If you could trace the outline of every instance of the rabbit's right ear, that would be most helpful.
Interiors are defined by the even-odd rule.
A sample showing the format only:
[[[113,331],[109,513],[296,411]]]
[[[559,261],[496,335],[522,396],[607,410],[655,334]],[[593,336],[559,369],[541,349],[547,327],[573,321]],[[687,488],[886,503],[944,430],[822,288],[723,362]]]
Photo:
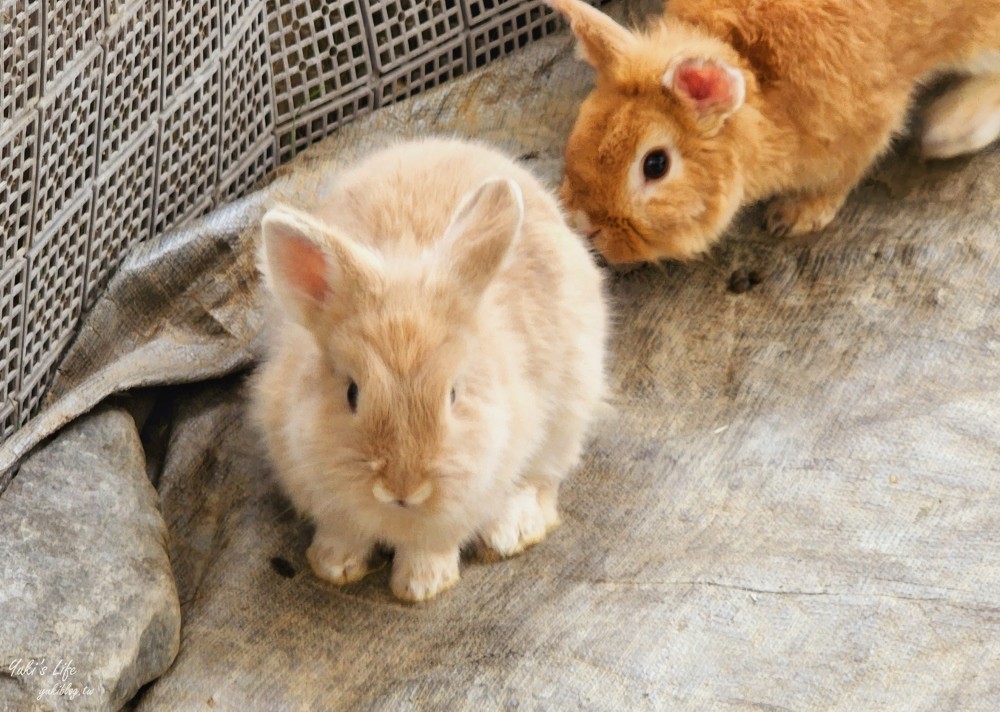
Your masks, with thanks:
[[[680,56],[670,63],[662,79],[664,88],[672,92],[693,110],[700,126],[710,133],[717,131],[726,119],[744,105],[746,97],[746,81],[741,71],[721,59],[706,59]]]
[[[631,39],[631,34],[611,18],[593,7],[579,0],[544,0],[548,5],[566,17],[579,43],[578,51],[581,58],[600,72],[611,69],[623,56]]]
[[[507,260],[519,236],[524,217],[524,208],[521,190],[515,181],[508,179],[490,179],[464,197],[444,235],[439,255],[453,279],[465,290],[470,301],[477,300]]]
[[[377,259],[373,253],[332,231],[307,214],[285,207],[278,207],[267,212],[262,221],[263,258],[273,290],[285,311],[308,329],[315,327],[322,313],[344,312],[349,305],[375,290],[380,282],[380,272]]]

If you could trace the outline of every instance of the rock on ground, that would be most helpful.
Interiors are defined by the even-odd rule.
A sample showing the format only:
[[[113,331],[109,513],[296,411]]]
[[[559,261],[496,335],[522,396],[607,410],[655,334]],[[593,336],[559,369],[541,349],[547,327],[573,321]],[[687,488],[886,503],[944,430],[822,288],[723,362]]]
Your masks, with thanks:
[[[0,503],[0,708],[4,710],[99,710],[120,708],[141,686],[163,673],[178,652],[180,627],[180,609],[167,552],[167,531],[158,509],[159,497],[146,477],[144,455],[132,418],[122,410],[103,409],[77,422],[27,460]]]

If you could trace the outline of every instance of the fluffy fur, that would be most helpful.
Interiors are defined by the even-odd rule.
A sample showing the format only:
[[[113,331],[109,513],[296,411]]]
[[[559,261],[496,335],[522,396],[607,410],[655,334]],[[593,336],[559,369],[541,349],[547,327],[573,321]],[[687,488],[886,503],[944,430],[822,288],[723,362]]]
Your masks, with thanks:
[[[317,529],[307,555],[315,574],[339,585],[363,577],[372,546],[381,541],[395,548],[391,585],[395,595],[408,600],[428,599],[458,580],[460,547],[473,540],[506,557],[540,540],[557,521],[558,483],[578,461],[586,431],[604,395],[607,314],[601,276],[587,247],[566,225],[555,200],[533,176],[498,153],[478,145],[437,139],[398,145],[375,154],[340,175],[329,201],[306,212],[276,206],[263,217],[261,268],[278,304],[271,351],[254,381],[254,408],[279,478],[297,508],[313,518]]]
[[[977,150],[995,140],[1000,132],[1000,0],[669,0],[665,14],[640,31],[629,31],[579,0],[547,0],[569,19],[585,60],[597,69],[596,86],[584,103],[567,146],[563,200],[609,262],[622,263],[686,258],[705,251],[719,238],[741,205],[773,196],[767,226],[777,235],[797,235],[820,229],[832,220],[849,192],[903,126],[915,87],[939,71],[953,70],[970,77],[929,107],[922,140],[925,156],[939,158]],[[642,171],[643,156],[656,147],[669,152],[671,169],[661,180],[647,180]]]

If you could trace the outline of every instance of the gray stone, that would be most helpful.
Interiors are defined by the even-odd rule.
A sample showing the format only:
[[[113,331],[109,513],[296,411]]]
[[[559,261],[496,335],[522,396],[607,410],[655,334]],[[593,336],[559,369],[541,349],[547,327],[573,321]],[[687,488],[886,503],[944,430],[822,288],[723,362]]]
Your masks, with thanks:
[[[122,410],[104,409],[83,418],[29,458],[0,500],[0,665],[0,710],[99,710],[120,708],[144,684],[163,673],[175,656],[179,647],[180,610],[167,552],[167,531],[158,508],[158,496],[145,475],[143,451],[132,418]]]

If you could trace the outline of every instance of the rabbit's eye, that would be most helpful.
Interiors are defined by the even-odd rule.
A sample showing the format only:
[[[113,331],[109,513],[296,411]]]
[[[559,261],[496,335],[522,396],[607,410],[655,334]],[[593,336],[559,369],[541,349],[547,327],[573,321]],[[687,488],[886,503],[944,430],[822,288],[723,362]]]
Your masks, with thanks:
[[[347,398],[348,404],[352,412],[357,412],[357,405],[359,390],[357,384],[351,379],[347,392]]]
[[[670,164],[670,160],[666,151],[662,149],[655,149],[648,152],[643,159],[643,173],[646,180],[651,181],[657,180],[665,176],[669,170]]]
[[[450,392],[450,403],[454,405],[456,398],[456,392],[455,388],[452,388]]]

